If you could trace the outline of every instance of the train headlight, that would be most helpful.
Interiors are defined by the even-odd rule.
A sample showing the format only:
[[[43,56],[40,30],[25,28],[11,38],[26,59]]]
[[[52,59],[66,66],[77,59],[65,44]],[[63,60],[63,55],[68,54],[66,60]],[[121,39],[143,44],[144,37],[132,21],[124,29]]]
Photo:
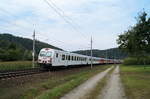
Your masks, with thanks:
[[[52,59],[50,58],[48,61],[48,63],[51,63]]]

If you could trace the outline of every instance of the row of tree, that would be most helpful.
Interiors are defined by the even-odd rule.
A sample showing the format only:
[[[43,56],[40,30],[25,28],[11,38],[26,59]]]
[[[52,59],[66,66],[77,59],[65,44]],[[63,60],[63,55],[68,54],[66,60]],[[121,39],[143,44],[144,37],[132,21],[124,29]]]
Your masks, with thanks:
[[[139,16],[135,19],[137,19],[137,23],[129,29],[123,33],[124,34],[119,35],[119,39],[117,41],[119,45],[119,47],[128,53],[130,57],[134,57],[138,59],[136,60],[142,60],[139,58],[144,58],[145,56],[145,60],[149,58],[146,58],[150,56],[150,17],[148,17],[146,12],[144,11],[139,14]],[[144,63],[144,61],[142,62]]]
[[[0,47],[1,45],[0,51],[0,60],[3,61],[7,61],[22,60],[31,60],[32,59],[31,52],[31,51],[23,49],[23,48],[18,46],[14,43],[4,41],[0,41]],[[5,44],[6,43],[8,44],[4,46],[1,46]]]

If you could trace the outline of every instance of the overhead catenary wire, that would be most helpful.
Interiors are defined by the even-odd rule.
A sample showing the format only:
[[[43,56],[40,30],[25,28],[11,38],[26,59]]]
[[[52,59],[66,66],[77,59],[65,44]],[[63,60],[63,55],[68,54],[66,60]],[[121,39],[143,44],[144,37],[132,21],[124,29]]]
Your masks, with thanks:
[[[63,16],[74,24],[75,24],[76,29],[77,27],[80,28],[80,27],[73,19],[66,15],[64,11],[62,10],[64,9],[62,9],[55,4],[54,1],[55,0],[51,1],[53,0],[49,0],[52,5],[58,10],[61,12],[62,12],[62,14]],[[84,36],[86,36],[82,33],[81,32],[81,31],[79,32]]]
[[[38,33],[36,32],[37,35],[41,35],[39,36],[41,37],[45,40],[47,41],[50,40],[48,41],[59,42],[61,44],[65,44],[69,45],[68,49],[71,49],[69,47],[74,45],[68,42],[67,44],[65,41],[64,41],[57,39],[56,36],[52,35],[54,33],[48,33],[51,34],[51,37],[52,39],[46,37],[48,36],[42,35],[39,34],[43,34],[42,31],[38,31]],[[90,47],[82,44],[78,44],[79,47],[80,45],[80,48],[77,49],[81,49],[81,47],[82,45],[82,50],[84,48],[88,48]],[[90,44],[89,43],[89,45],[90,45]]]
[[[67,23],[73,28],[71,29],[73,29],[77,32],[78,32],[83,35],[82,32],[79,31],[74,24],[71,23],[69,19],[68,21],[68,18],[67,18],[59,12],[62,11],[62,10],[59,9],[60,11],[58,11],[58,6],[57,8],[56,5],[53,3],[52,5],[49,1],[48,3],[48,0],[44,0],[45,3],[54,11]],[[85,37],[84,35],[85,40],[89,40]],[[65,12],[63,12],[63,13],[64,13]]]
[[[6,25],[7,26],[7,25],[12,25],[15,26],[15,28],[19,29],[28,30],[29,28],[28,27],[25,27],[17,24],[19,24],[13,23],[8,20],[4,20],[4,19],[2,19],[4,22],[7,23]],[[58,13],[60,13],[61,16],[64,18],[65,22],[66,22],[71,25],[74,30],[77,32],[81,32],[74,26],[74,24],[72,24],[68,19],[70,19],[71,21],[73,22],[73,20],[71,20],[72,19],[66,16],[65,17],[59,12]],[[5,14],[10,15],[10,16],[15,18],[16,16],[4,9],[2,9],[0,8],[1,10],[0,11],[3,11]],[[64,11],[59,8],[53,3],[53,5],[55,5],[55,8],[54,9],[56,9],[56,10],[58,9],[63,12],[63,14],[65,14]],[[63,42],[59,40],[59,41],[57,40],[59,42],[63,43],[63,44],[67,42]],[[5,29],[5,31],[9,31],[10,29]],[[83,47],[84,45],[80,45],[80,44],[79,45],[80,45],[80,48],[81,46]],[[58,8],[56,9],[56,7]],[[70,44],[71,46],[72,44]],[[46,0],[45,0],[46,1]],[[66,19],[67,18],[67,19]],[[8,24],[9,23],[9,24]],[[76,25],[77,26],[77,25]],[[4,29],[4,28],[3,28]],[[30,29],[31,30],[31,29]],[[80,33],[81,34],[81,33]],[[68,43],[69,44],[69,43]]]

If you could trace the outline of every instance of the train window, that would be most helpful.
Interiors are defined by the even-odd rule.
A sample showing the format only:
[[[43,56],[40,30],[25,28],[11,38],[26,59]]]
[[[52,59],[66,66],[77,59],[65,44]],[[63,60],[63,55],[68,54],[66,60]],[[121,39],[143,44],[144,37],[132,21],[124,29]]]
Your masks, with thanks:
[[[65,60],[65,55],[62,55],[62,60]]]
[[[68,56],[66,55],[65,59],[68,60]]]
[[[74,55],[74,60],[75,62],[76,58]]]
[[[70,56],[70,61],[72,58],[72,56]]]
[[[58,58],[58,53],[56,53],[56,57]]]
[[[68,57],[68,60],[70,60],[70,54]]]
[[[74,59],[73,55],[72,57],[72,61]]]

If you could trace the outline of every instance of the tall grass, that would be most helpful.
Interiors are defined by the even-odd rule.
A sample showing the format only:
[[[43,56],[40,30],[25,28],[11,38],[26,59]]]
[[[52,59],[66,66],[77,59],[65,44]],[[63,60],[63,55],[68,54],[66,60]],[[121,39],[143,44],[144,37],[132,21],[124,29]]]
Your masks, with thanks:
[[[141,65],[136,66],[138,65],[132,65],[130,66],[121,66],[121,77],[123,85],[124,85],[125,91],[127,98],[128,99],[150,99],[150,65],[147,65],[147,68],[145,69],[141,67],[145,67],[143,65],[139,66]]]
[[[25,69],[32,68],[32,62],[30,61],[14,61],[12,62],[0,62],[0,71],[7,70],[12,70]]]
[[[146,56],[148,57],[129,57],[124,60],[123,64],[126,65],[146,65],[150,64],[150,56]]]

